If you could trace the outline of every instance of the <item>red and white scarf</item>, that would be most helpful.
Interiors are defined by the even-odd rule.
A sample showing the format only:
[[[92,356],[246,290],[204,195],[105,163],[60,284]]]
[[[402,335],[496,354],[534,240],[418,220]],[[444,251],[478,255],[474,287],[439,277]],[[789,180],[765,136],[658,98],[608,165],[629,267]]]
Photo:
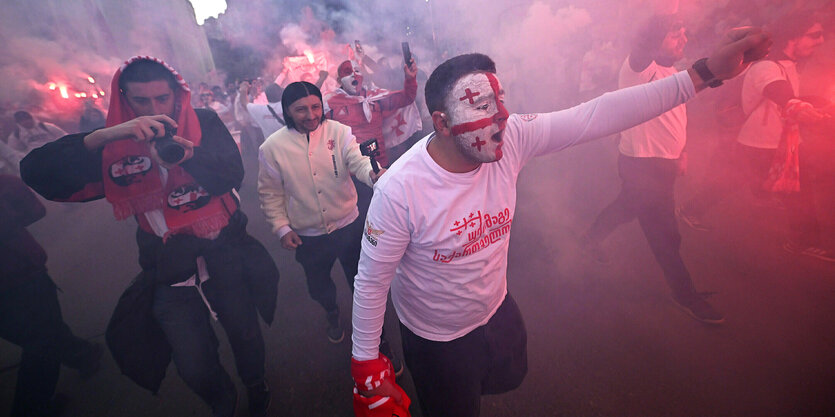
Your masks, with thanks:
[[[233,197],[228,193],[222,196],[212,196],[198,184],[194,178],[179,165],[168,169],[167,179],[163,179],[160,168],[151,157],[149,142],[137,142],[132,139],[124,139],[108,143],[103,149],[102,164],[105,198],[112,204],[115,216],[118,220],[156,210],[161,210],[170,234],[184,233],[206,238],[216,237],[220,230],[227,225],[235,205]],[[175,118],[178,124],[177,135],[191,141],[196,148],[200,145],[202,134],[197,115],[191,105],[190,90],[181,76],[171,67],[158,58],[147,56],[136,56],[129,59],[116,71],[111,84],[111,95],[106,127],[111,127],[128,121],[137,117],[124,95],[119,90],[119,79],[126,66],[139,60],[149,60],[162,64],[174,75],[179,85],[179,90],[175,92]],[[147,222],[139,221],[143,228],[147,228]]]

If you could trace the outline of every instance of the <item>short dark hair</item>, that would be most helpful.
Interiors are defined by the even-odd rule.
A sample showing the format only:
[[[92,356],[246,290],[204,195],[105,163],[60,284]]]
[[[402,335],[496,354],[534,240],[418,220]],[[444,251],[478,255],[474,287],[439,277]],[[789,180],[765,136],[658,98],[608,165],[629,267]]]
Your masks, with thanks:
[[[679,15],[675,14],[656,14],[649,17],[638,30],[634,39],[633,49],[639,49],[654,52],[659,50],[665,38],[669,32],[678,30],[683,26],[683,22]]]
[[[783,47],[790,41],[801,37],[815,24],[824,21],[819,16],[812,12],[806,11],[800,11],[788,15],[768,25],[768,28],[771,33],[776,47]]]
[[[462,77],[467,74],[475,72],[485,72],[496,73],[496,67],[494,61],[486,55],[478,53],[471,53],[454,57],[446,61],[440,65],[433,71],[425,85],[425,99],[430,114],[436,111],[446,111],[444,102],[449,91],[455,83]]]
[[[322,94],[318,87],[311,83],[303,81],[291,83],[285,88],[281,97],[281,104],[285,122],[287,127],[296,129],[295,124],[289,110],[289,106],[298,100],[313,95],[319,97],[320,103],[324,100]],[[323,113],[321,122],[325,121],[324,112]]]
[[[283,90],[278,84],[274,83],[270,83],[265,89],[265,94],[267,99],[269,103],[273,103],[281,101],[283,92]]]
[[[15,112],[13,116],[15,121],[19,123],[28,120],[33,119],[33,117],[30,113],[26,111],[21,110],[16,112]]]
[[[130,63],[122,72],[118,82],[120,91],[125,93],[128,82],[148,82],[160,80],[166,80],[173,92],[177,91],[179,87],[177,80],[172,72],[162,64],[151,60],[141,59]]]

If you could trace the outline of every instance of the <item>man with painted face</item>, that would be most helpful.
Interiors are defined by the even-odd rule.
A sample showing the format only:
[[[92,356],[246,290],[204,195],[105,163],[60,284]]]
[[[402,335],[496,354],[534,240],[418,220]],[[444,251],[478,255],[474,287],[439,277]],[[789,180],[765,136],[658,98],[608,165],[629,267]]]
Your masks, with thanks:
[[[510,115],[504,106],[504,93],[492,59],[482,54],[460,55],[436,67],[426,85],[426,100],[435,131],[408,150],[377,183],[366,222],[354,297],[352,374],[355,384],[355,414],[375,415],[380,408],[407,405],[403,391],[395,384],[388,361],[377,350],[389,288],[400,321],[404,353],[424,415],[465,417],[479,415],[481,395],[505,392],[518,387],[527,371],[526,334],[519,310],[507,290],[508,243],[516,202],[516,179],[523,166],[532,158],[623,130],[655,117],[687,101],[708,84],[737,75],[749,61],[763,55],[752,50],[758,46],[767,52],[768,36],[755,29],[734,31],[698,71],[691,69],[657,81],[606,94],[598,98],[566,110],[545,114]]]
[[[413,58],[408,65],[404,65],[404,71],[405,77],[403,90],[393,91],[371,87],[364,84],[364,78],[359,66],[351,61],[345,61],[338,66],[337,77],[341,87],[327,96],[325,101],[329,109],[327,113],[328,117],[351,127],[358,144],[373,138],[378,140],[378,149],[381,153],[377,159],[380,164],[385,167],[389,165],[383,134],[383,118],[401,108],[414,103],[417,90],[417,67]]]
[[[622,185],[620,193],[597,217],[580,244],[598,262],[607,263],[609,259],[598,245],[619,226],[637,218],[643,232],[672,292],[672,299],[683,310],[697,320],[707,323],[718,324],[724,321],[723,315],[715,310],[695,289],[689,273],[680,255],[681,237],[675,215],[674,188],[676,178],[686,171],[686,107],[682,104],[649,121],[622,132],[619,146],[618,167]],[[672,65],[682,58],[687,39],[683,25],[675,15],[655,15],[649,19],[637,36],[636,41],[619,74],[619,88],[647,83],[657,79],[673,76],[678,72]]]
[[[331,343],[340,343],[345,336],[340,324],[335,287],[330,274],[334,262],[339,259],[351,289],[356,275],[364,217],[360,217],[357,207],[357,192],[351,179],[352,175],[371,188],[385,169],[375,174],[367,156],[362,155],[349,127],[323,117],[322,94],[316,86],[307,82],[295,82],[288,85],[281,98],[282,111],[287,125],[268,137],[259,149],[260,166],[258,184],[261,206],[274,233],[279,235],[283,248],[296,251],[295,258],[303,266],[310,296],[324,308],[328,320],[327,337]],[[387,343],[383,342],[383,349],[388,351]]]
[[[189,88],[177,72],[159,59],[135,56],[124,63],[115,73],[106,127],[95,131],[68,135],[31,152],[20,164],[23,181],[49,200],[82,202],[104,198],[112,205],[116,219],[135,218],[139,226],[136,234],[142,271],[117,304],[107,332],[108,345],[122,371],[146,389],[157,392],[171,357],[185,383],[209,405],[213,416],[234,416],[238,397],[234,383],[219,362],[217,338],[212,328],[211,317],[220,322],[232,347],[238,374],[247,389],[250,416],[264,416],[271,400],[265,378],[265,350],[257,314],[270,324],[275,308],[278,272],[266,249],[246,232],[247,217],[240,211],[235,189],[240,186],[244,173],[241,158],[233,138],[213,110],[192,109]],[[166,141],[183,151],[178,158],[162,158],[158,151],[169,128],[177,131]]]

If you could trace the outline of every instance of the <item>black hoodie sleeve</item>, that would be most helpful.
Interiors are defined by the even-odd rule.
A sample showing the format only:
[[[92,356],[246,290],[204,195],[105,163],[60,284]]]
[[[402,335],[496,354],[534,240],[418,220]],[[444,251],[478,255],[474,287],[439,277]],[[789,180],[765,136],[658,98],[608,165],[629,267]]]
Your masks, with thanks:
[[[101,169],[102,159],[101,150],[90,151],[83,145],[83,139],[90,132],[67,135],[53,142],[48,143],[39,148],[32,150],[20,163],[21,177],[26,184],[46,199],[57,201],[88,201],[103,198],[102,173]]]
[[[240,187],[244,174],[243,164],[237,145],[229,132],[216,113],[210,110],[200,109],[195,109],[199,119],[202,135],[200,146],[194,148],[194,156],[180,165],[203,187],[212,195],[220,195]]]

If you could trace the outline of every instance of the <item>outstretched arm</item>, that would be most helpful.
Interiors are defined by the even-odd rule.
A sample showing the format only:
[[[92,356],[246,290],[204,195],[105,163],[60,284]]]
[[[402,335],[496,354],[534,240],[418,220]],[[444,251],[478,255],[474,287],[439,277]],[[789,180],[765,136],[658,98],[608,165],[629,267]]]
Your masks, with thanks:
[[[556,151],[581,143],[615,133],[652,119],[692,98],[698,90],[707,87],[707,80],[703,79],[692,69],[659,80],[615,91],[569,109],[541,115],[531,123],[519,124],[524,131],[520,136],[520,162],[525,163],[529,157]],[[767,54],[771,41],[769,36],[756,28],[745,28],[732,31],[726,39],[707,60],[707,67],[717,79],[724,80],[736,76],[754,60]],[[535,140],[544,136],[548,140]]]

